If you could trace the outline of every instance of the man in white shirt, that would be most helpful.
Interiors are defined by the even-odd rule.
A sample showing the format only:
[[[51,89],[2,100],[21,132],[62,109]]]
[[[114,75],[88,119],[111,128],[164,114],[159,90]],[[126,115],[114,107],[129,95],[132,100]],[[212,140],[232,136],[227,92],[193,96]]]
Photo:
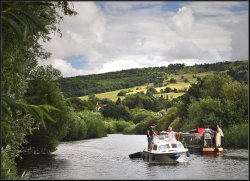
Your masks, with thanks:
[[[217,124],[217,130],[219,134],[220,132],[221,138],[221,145],[223,148],[224,144],[224,135],[222,130],[221,129],[219,124]]]

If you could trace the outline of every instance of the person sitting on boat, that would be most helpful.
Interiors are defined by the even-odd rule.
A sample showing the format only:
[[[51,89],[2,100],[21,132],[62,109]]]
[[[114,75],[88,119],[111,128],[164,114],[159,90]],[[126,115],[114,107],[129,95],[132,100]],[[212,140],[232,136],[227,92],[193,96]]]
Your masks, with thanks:
[[[169,126],[168,129],[168,136],[169,140],[171,140],[176,141],[175,132],[173,131],[171,126]]]
[[[204,132],[204,139],[205,141],[204,146],[211,146],[211,138],[212,130],[208,127],[210,126],[206,126]]]
[[[151,151],[154,143],[154,136],[157,135],[155,131],[153,130],[156,128],[157,124],[153,123],[147,130],[146,132],[148,141],[148,151]]]

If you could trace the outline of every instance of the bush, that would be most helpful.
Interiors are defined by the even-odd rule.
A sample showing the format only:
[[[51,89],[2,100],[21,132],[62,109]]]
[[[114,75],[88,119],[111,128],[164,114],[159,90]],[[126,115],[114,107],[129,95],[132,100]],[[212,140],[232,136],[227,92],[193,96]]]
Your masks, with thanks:
[[[124,120],[117,120],[116,123],[117,132],[122,133],[125,128],[130,126],[134,123],[131,122],[128,122]]]
[[[176,83],[177,82],[176,79],[172,78],[171,78],[169,82],[172,83]]]
[[[104,124],[104,128],[106,133],[108,134],[112,134],[116,133],[116,126],[113,121],[105,121]]]
[[[121,118],[122,119],[127,120],[127,121],[131,119],[131,116],[129,112],[128,108],[122,105],[109,104],[102,110],[101,111],[102,115],[105,117],[109,117],[117,119]]]
[[[119,96],[125,96],[127,92],[128,91],[122,90],[116,95]]]
[[[97,138],[101,137],[106,136],[106,131],[105,133],[103,118],[100,112],[84,111],[79,113],[80,118],[83,119],[86,124],[87,128],[87,133],[86,138]]]
[[[146,131],[148,127],[154,123],[157,123],[157,119],[154,118],[156,117],[148,116],[147,118],[140,122],[141,123],[136,124],[135,130],[135,134],[146,134]]]
[[[68,141],[73,140],[81,140],[86,138],[87,132],[87,126],[84,120],[79,117],[79,113],[76,113],[72,112],[71,115],[71,117],[69,125],[69,129],[66,136],[65,136],[64,140]]]
[[[5,148],[5,150],[2,146],[1,151],[1,180],[4,179],[16,179],[18,178],[16,166],[14,159],[15,158],[11,158],[9,154],[10,150],[10,147]]]
[[[188,83],[189,81],[186,77],[184,80],[185,83]]]
[[[223,130],[225,141],[225,147],[231,147],[244,148],[248,148],[248,123],[243,123],[245,124],[241,124],[235,125],[224,130]]]
[[[125,129],[131,126],[131,125],[135,125],[131,122],[128,122],[124,120],[120,119],[118,120],[110,118],[107,119],[106,118],[104,123],[105,131],[109,134],[119,133],[123,133]]]
[[[135,132],[136,124],[135,126],[134,124],[124,129],[123,132],[125,134],[135,134]]]
[[[168,93],[172,91],[173,90],[169,87],[166,87],[164,91],[166,93]]]

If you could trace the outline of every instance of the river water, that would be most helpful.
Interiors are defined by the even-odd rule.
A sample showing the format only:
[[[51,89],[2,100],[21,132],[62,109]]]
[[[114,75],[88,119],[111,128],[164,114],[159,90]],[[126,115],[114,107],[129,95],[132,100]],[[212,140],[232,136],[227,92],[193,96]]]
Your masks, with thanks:
[[[31,173],[29,179],[93,179],[110,180],[114,179],[139,180],[152,180],[156,179],[165,180],[185,179],[196,180],[213,180],[217,179],[236,180],[249,180],[249,153],[247,149],[225,149],[223,155],[204,155],[193,153],[191,155],[188,162],[184,163],[170,164],[155,164],[144,161],[140,159],[130,159],[128,155],[142,150],[147,147],[147,140],[145,135],[132,135],[110,134],[106,137],[86,140],[67,142],[63,142],[58,146],[56,151],[48,155],[34,155],[24,156],[22,160],[18,162],[18,172],[27,171]]]

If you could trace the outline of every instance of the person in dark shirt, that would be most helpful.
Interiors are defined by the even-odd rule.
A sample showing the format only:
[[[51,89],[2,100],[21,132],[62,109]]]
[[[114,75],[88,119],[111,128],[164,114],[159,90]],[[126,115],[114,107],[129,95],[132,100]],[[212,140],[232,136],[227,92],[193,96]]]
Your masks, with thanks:
[[[155,123],[151,125],[147,130],[146,135],[147,133],[148,147],[148,151],[151,151],[152,149],[152,147],[154,143],[154,135],[156,135],[156,132],[153,130],[156,128],[157,124],[156,125]]]

